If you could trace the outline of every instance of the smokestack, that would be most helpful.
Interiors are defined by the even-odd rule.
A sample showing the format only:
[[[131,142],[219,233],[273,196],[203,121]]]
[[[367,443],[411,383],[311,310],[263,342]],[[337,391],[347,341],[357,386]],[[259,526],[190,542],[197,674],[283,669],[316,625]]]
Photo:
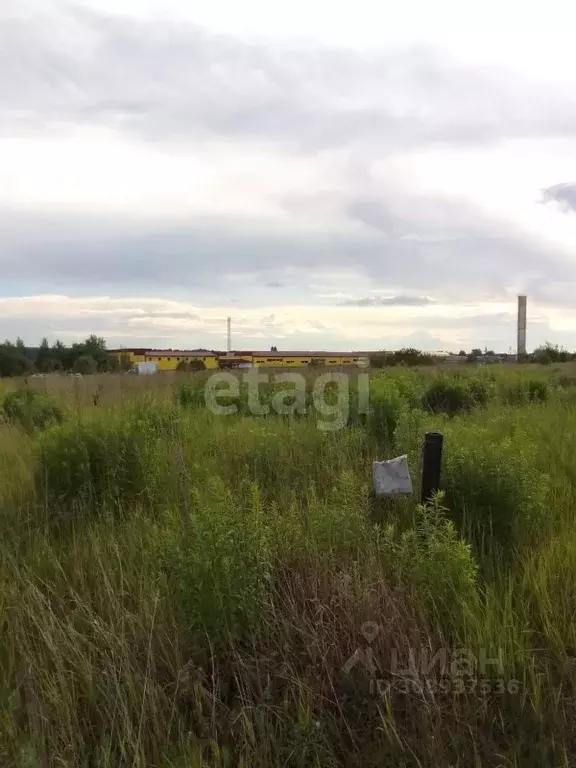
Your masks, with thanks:
[[[231,318],[229,315],[227,318],[227,353],[229,354],[231,351]]]
[[[526,320],[527,314],[526,312],[527,300],[526,296],[518,295],[518,309],[517,332],[517,360],[520,361],[526,356]]]

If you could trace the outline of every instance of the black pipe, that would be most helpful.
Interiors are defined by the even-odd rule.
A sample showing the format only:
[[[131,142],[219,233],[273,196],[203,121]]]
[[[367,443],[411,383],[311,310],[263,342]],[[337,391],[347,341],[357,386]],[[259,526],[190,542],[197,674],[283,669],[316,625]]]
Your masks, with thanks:
[[[441,433],[433,432],[426,432],[422,448],[421,473],[421,496],[420,503],[425,504],[430,501],[435,492],[439,490],[442,460],[443,436]]]

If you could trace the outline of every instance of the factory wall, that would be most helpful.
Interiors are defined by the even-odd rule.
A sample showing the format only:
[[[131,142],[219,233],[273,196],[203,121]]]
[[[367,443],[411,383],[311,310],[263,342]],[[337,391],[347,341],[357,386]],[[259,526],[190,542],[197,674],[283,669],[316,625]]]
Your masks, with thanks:
[[[135,366],[139,362],[156,362],[160,371],[175,370],[180,362],[202,361],[206,369],[229,369],[237,367],[243,363],[259,367],[282,367],[295,368],[311,366],[317,367],[324,366],[334,367],[339,366],[357,366],[363,364],[364,358],[360,355],[354,355],[338,353],[331,354],[297,353],[285,352],[261,353],[243,352],[217,355],[189,353],[185,349],[181,352],[169,350],[145,350],[124,349],[110,351],[120,360],[129,360],[130,364]]]

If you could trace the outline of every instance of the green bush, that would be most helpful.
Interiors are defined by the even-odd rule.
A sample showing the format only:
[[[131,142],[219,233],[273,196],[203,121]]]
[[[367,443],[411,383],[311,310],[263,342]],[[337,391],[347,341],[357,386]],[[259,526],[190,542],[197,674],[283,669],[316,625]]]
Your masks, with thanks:
[[[393,352],[378,352],[370,355],[370,366],[374,368],[382,368],[390,366],[426,366],[435,365],[436,359],[432,355],[425,353],[413,348],[404,348]]]
[[[177,597],[187,629],[203,637],[208,636],[213,647],[225,643],[230,636],[239,637],[254,629],[262,612],[270,582],[271,569],[267,515],[260,502],[257,485],[248,485],[242,497],[232,493],[218,477],[212,477],[206,485],[203,493],[195,492],[192,499],[193,510],[187,518],[183,530],[180,517],[174,517],[163,542],[162,558],[172,591]]]
[[[568,362],[572,356],[567,350],[559,348],[558,345],[553,345],[549,342],[547,342],[542,346],[538,347],[531,355],[533,362],[544,365],[549,365],[553,363],[559,363]]]
[[[43,429],[54,424],[60,424],[64,419],[63,411],[57,403],[47,394],[24,387],[19,390],[7,393],[4,397],[2,407],[4,413],[8,421],[29,431],[36,429]]]
[[[148,499],[152,493],[155,476],[155,465],[154,460],[155,446],[152,432],[138,427],[137,422],[126,421],[110,418],[106,422],[78,423],[61,426],[44,433],[40,438],[38,446],[38,458],[35,476],[37,491],[40,498],[46,501],[46,506],[55,512],[62,507],[81,504],[92,507],[107,503],[120,505],[134,501]]]
[[[376,530],[376,549],[389,579],[411,593],[413,597],[426,611],[435,613],[441,620],[446,630],[459,623],[465,606],[469,611],[478,600],[477,581],[478,567],[469,544],[464,541],[449,516],[449,511],[442,506],[443,497],[440,492],[433,501],[424,506],[417,506],[413,525],[401,531],[395,523]]]
[[[548,401],[549,385],[547,380],[543,378],[508,377],[501,383],[501,398],[504,403],[511,405],[523,405],[531,403],[543,403]]]
[[[465,382],[457,379],[437,378],[432,381],[428,386],[422,398],[422,405],[424,409],[434,413],[441,413],[453,416],[458,413],[467,412],[474,406],[475,401],[470,388],[466,386]]]
[[[536,402],[543,403],[548,400],[549,386],[547,381],[540,379],[530,379],[527,383],[528,398],[529,402]]]
[[[467,383],[471,398],[475,406],[483,407],[487,405],[493,394],[493,383],[489,380],[485,378],[474,377],[469,379]]]
[[[420,593],[427,593],[428,600],[445,609],[455,601],[468,602],[476,597],[477,565],[472,555],[470,545],[461,538],[442,504],[442,494],[432,502],[417,508],[414,528],[403,533],[401,541],[401,559],[407,571],[411,585]]]
[[[191,383],[184,383],[180,385],[178,392],[178,397],[180,405],[187,408],[194,407],[204,407],[205,403],[204,390],[201,388]]]
[[[88,375],[95,374],[98,369],[98,362],[90,355],[80,355],[74,362],[72,367],[73,373],[79,373],[83,375]]]
[[[446,492],[447,505],[463,528],[476,542],[499,541],[505,546],[533,540],[540,532],[546,516],[546,500],[550,479],[536,468],[535,454],[537,448],[526,435],[518,431],[511,435],[503,432],[497,423],[492,430],[468,423],[453,423],[445,427],[444,456],[442,472],[442,486]]]
[[[369,434],[389,445],[393,443],[396,429],[402,411],[407,408],[406,399],[401,395],[394,379],[390,378],[382,378],[372,382],[370,393],[370,400],[367,426]]]

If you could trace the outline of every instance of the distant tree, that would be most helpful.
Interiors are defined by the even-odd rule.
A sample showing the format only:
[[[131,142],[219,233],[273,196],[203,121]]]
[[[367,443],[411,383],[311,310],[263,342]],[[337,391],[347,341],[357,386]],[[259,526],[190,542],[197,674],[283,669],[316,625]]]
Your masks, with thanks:
[[[428,365],[434,364],[436,360],[432,355],[422,352],[414,348],[405,348],[392,352],[378,352],[370,356],[370,367],[381,368],[389,366],[405,366]]]
[[[387,354],[384,352],[378,352],[370,355],[369,359],[369,363],[370,367],[379,369],[385,367],[387,363]]]
[[[463,357],[467,356],[467,354],[465,350],[460,350],[458,354],[458,356],[463,356]]]
[[[5,342],[0,347],[0,376],[5,377],[20,376],[28,374],[32,368],[32,363],[20,349],[10,342]]]
[[[568,362],[572,357],[567,350],[559,348],[558,345],[552,345],[549,341],[537,348],[532,354],[531,358],[534,362],[545,365],[553,363]]]
[[[277,351],[277,346],[271,346],[270,351],[273,352],[277,352],[278,350]]]
[[[60,360],[56,358],[49,358],[47,364],[47,372],[56,372],[62,370],[62,364]]]
[[[471,350],[470,356],[474,358],[481,357],[482,355],[483,354],[481,349],[479,348],[475,348]]]
[[[399,365],[404,364],[409,366],[422,365],[428,365],[432,364],[436,361],[433,356],[414,348],[404,348],[389,354],[390,364],[395,365]]]
[[[116,358],[107,352],[105,339],[92,334],[83,341],[85,342],[75,343],[69,348],[64,348],[62,355],[62,364],[65,369],[70,370],[74,370],[75,362],[81,357],[91,357],[95,362],[97,371],[104,372],[116,369],[118,365]]]
[[[26,347],[24,342],[22,338],[18,337],[16,341],[16,347],[21,353],[26,354]]]
[[[91,354],[95,357],[103,353],[107,353],[106,347],[106,343],[103,337],[98,337],[94,334],[91,334],[84,342],[83,346],[84,346],[86,353]]]
[[[61,369],[65,367],[64,365],[65,357],[67,350],[65,346],[61,340],[56,340],[51,348],[51,352],[52,358],[59,361],[59,366]]]
[[[42,340],[35,359],[35,366],[38,372],[49,372],[56,369],[57,360],[53,355],[51,348],[46,337],[45,336]]]
[[[80,373],[83,375],[93,374],[97,372],[98,368],[96,360],[91,355],[79,355],[73,363],[72,369],[74,373]]]

